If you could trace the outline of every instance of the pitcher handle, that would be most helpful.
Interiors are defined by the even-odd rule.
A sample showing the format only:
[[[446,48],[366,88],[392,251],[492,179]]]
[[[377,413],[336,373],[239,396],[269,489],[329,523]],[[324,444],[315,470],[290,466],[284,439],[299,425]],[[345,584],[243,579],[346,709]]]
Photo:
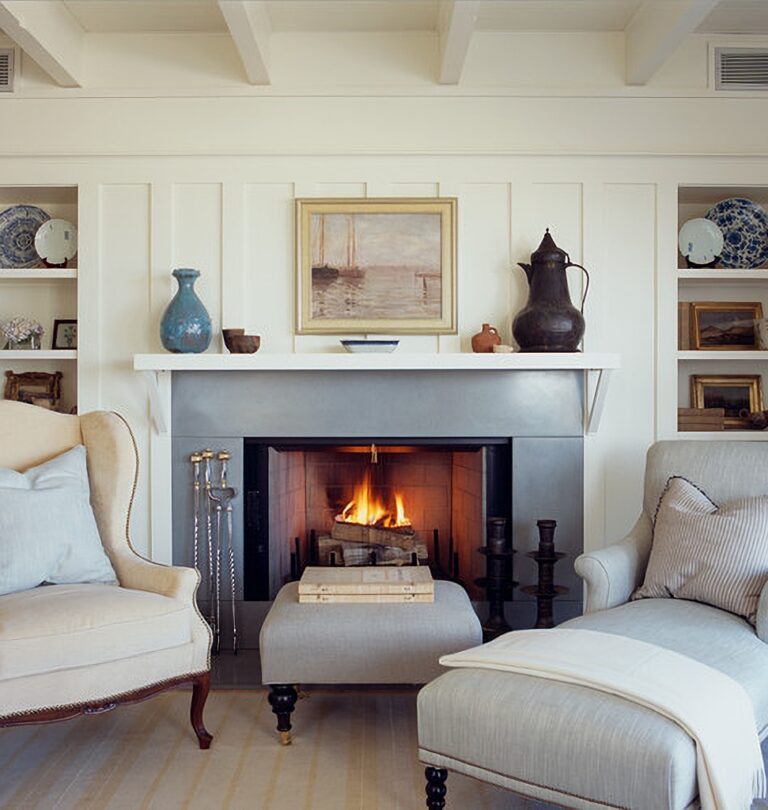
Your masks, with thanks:
[[[589,289],[590,283],[590,277],[588,271],[584,267],[579,264],[571,262],[570,257],[566,254],[567,263],[566,265],[566,269],[571,266],[576,267],[583,271],[586,277],[587,282],[584,290],[580,307],[580,311],[583,316],[584,306]]]

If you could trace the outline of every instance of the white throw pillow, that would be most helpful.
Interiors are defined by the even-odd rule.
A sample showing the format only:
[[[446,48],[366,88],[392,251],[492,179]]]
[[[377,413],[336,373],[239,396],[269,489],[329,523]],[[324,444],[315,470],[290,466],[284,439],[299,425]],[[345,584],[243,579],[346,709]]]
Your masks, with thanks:
[[[735,613],[755,624],[758,601],[763,586],[768,579],[768,495],[730,501],[719,507],[692,483],[682,477],[671,477],[668,482],[657,509],[651,552],[643,584],[631,598],[680,598],[701,602]]]
[[[85,446],[79,445],[57,457],[24,473],[0,467],[0,594],[26,590],[44,583],[58,584],[94,582],[116,584],[115,573],[103,548],[91,506]]]

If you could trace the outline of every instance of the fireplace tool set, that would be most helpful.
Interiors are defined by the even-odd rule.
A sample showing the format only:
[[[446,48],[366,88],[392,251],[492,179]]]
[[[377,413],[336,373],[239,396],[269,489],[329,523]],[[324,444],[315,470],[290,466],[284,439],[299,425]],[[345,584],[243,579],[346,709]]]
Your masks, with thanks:
[[[233,516],[232,502],[238,491],[227,483],[228,465],[231,455],[226,449],[215,453],[210,449],[192,452],[189,459],[193,469],[193,565],[201,574],[201,592],[208,600],[208,613],[206,619],[213,632],[213,654],[219,654],[221,641],[221,604],[223,568],[228,566],[232,618],[232,638],[233,652],[237,654],[236,591],[235,562],[233,543]],[[218,478],[214,478],[214,467],[217,460],[219,469]]]

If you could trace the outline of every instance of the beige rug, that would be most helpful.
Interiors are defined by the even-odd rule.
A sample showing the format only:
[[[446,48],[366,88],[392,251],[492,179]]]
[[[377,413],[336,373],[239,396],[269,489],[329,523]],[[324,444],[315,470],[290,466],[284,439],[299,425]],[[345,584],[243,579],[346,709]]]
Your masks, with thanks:
[[[48,725],[0,730],[0,808],[27,808],[95,810],[125,808],[235,810],[424,810],[423,768],[416,759],[415,691],[317,691],[298,703],[294,718],[294,744],[281,748],[274,732],[274,720],[264,690],[245,691],[223,690],[210,693],[206,709],[206,724],[215,739],[209,752],[200,751],[188,720],[190,692],[175,691],[134,706],[122,707],[108,714]],[[507,793],[455,774],[448,775],[450,810],[495,810],[536,807]]]

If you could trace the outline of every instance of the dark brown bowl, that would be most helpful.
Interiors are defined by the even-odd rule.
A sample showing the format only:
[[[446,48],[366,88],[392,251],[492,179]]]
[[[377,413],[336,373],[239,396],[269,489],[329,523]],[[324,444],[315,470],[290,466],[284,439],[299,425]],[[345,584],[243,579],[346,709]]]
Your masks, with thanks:
[[[260,336],[256,335],[246,335],[234,335],[230,337],[228,342],[224,339],[230,353],[254,353],[260,348]]]

